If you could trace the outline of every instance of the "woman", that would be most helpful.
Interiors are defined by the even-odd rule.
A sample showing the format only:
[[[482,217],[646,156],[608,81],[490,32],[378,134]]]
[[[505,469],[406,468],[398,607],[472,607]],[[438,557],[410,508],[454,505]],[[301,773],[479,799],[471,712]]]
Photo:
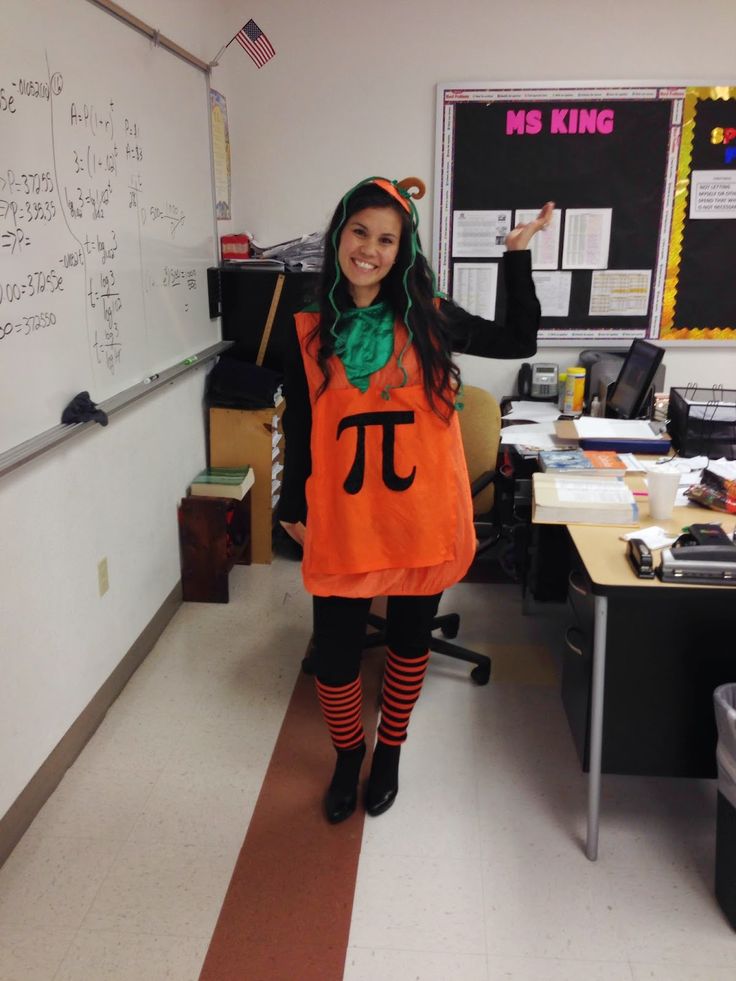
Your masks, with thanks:
[[[367,616],[373,596],[387,596],[387,652],[380,720],[365,800],[367,812],[375,817],[391,807],[397,795],[400,750],[428,663],[430,628],[442,591],[462,578],[472,561],[475,546],[469,485],[456,411],[461,376],[451,354],[455,350],[488,357],[525,358],[535,353],[540,310],[534,289],[528,245],[533,235],[550,221],[554,204],[546,204],[535,221],[514,229],[507,238],[503,263],[507,294],[507,318],[502,328],[436,296],[433,274],[421,250],[411,189],[421,198],[425,186],[415,177],[396,183],[383,178],[368,178],[347,192],[336,209],[325,237],[324,267],[317,304],[297,314],[294,349],[286,364],[285,465],[278,516],[283,528],[304,548],[302,570],[305,587],[313,596],[314,625],[312,658],[319,702],[337,754],[335,770],[325,798],[325,814],[332,824],[348,818],[356,808],[360,768],[366,751],[361,715],[360,663]]]

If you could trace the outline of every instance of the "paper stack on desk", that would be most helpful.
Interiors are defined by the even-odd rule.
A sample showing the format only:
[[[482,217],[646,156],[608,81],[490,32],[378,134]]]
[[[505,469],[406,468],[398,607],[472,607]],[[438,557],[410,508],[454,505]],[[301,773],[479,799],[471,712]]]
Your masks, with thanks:
[[[550,473],[538,472],[532,476],[533,499],[532,508],[532,521],[539,523],[587,524],[610,525],[632,525],[638,522],[639,512],[633,493],[622,478],[571,476],[566,477]]]
[[[574,439],[582,449],[628,452],[660,453],[665,456],[669,451],[671,443],[668,435],[657,431],[659,427],[646,420],[623,420],[589,417],[583,417],[573,420],[560,420],[554,423],[556,436],[561,439]]]

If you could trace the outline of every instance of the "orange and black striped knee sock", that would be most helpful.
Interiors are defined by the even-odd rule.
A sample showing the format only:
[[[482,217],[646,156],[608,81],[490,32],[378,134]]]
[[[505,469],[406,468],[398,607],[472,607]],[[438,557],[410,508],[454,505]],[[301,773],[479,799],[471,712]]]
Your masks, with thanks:
[[[408,659],[399,656],[389,649],[383,679],[381,715],[371,769],[370,782],[373,794],[378,794],[398,786],[398,770],[401,745],[406,740],[409,721],[412,710],[420,695],[430,656],[429,650],[419,658]]]
[[[430,656],[429,651],[420,657],[412,659],[401,657],[388,649],[383,681],[381,715],[377,736],[378,742],[390,747],[400,747],[407,737],[407,731],[412,710],[420,695]]]
[[[360,676],[346,685],[334,686],[328,685],[316,680],[318,700],[334,746],[338,755],[335,772],[331,786],[343,785],[347,789],[356,783],[365,750],[365,739],[362,721],[362,688]]]

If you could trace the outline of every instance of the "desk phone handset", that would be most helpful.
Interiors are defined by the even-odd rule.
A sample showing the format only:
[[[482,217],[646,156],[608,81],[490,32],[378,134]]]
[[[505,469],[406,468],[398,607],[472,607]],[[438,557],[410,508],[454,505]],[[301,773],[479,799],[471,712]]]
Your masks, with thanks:
[[[720,524],[708,523],[700,524],[696,523],[689,526],[685,532],[675,541],[673,547],[677,548],[693,546],[729,546],[733,547],[734,543]]]

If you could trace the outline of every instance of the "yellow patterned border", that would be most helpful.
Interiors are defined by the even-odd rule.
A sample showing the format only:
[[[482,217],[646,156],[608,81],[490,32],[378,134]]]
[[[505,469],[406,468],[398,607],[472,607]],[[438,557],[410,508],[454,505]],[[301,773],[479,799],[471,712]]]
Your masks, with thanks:
[[[706,328],[673,328],[682,250],[683,229],[686,217],[697,109],[697,103],[704,99],[736,99],[736,88],[724,86],[691,88],[687,88],[683,106],[682,131],[674,200],[670,241],[664,290],[659,340],[736,340],[736,327]]]

